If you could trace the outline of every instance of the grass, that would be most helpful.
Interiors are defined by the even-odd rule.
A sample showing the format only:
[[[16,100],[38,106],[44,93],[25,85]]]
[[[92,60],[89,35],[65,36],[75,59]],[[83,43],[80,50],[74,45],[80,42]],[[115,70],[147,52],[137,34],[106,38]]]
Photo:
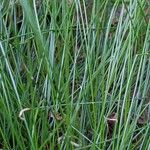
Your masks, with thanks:
[[[53,1],[47,0],[43,1],[5,0],[0,1],[0,117],[0,148],[5,149],[23,150],[26,149],[40,150],[45,149],[86,149],[137,150],[146,150],[150,149],[150,139],[149,135],[150,129],[150,86],[150,50],[149,52],[150,42],[149,3],[145,0],[140,1],[138,0],[127,1],[123,0],[102,1],[66,0]]]

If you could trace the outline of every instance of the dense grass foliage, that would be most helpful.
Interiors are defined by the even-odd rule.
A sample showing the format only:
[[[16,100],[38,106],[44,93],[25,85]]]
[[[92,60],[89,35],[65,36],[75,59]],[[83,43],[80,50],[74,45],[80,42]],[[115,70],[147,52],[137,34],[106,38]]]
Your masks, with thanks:
[[[0,148],[5,150],[9,149],[18,150],[52,150],[60,149],[69,150],[73,149],[132,150],[146,150],[150,149],[150,64],[150,24],[149,20],[150,12],[148,0],[43,0],[1,0],[0,3]]]

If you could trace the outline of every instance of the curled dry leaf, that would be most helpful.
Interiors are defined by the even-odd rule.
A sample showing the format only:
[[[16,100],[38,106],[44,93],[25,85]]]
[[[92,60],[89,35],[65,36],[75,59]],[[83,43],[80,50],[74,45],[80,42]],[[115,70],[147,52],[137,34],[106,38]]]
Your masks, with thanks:
[[[26,108],[22,109],[19,113],[19,117],[21,120],[25,120],[25,118],[23,116],[24,112],[31,110],[30,108]]]

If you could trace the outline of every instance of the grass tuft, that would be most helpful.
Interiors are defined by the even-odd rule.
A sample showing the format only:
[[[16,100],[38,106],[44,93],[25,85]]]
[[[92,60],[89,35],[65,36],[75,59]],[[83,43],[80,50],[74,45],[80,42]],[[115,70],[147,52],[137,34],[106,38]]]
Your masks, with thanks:
[[[149,2],[145,0],[142,1],[136,0],[129,1],[125,0],[99,1],[93,0],[58,0],[60,1],[40,0],[27,1],[21,0],[1,0],[0,3],[0,149],[36,150],[49,149],[94,149],[129,150],[133,149],[148,150],[150,147],[150,139],[149,135],[150,127],[150,61],[149,40],[150,42]]]

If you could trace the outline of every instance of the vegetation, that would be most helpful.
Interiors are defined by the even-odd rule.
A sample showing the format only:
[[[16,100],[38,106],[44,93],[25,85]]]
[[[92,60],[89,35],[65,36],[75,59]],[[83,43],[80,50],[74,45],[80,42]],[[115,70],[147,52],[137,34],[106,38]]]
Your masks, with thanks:
[[[147,0],[86,0],[33,0],[1,0],[0,3],[0,148],[5,150],[9,149],[18,150],[45,150],[62,149],[66,150],[75,149],[89,149],[134,150],[138,149],[142,150],[146,150],[150,149],[150,137],[148,133],[150,132],[150,63],[150,33],[149,10],[149,4]]]

